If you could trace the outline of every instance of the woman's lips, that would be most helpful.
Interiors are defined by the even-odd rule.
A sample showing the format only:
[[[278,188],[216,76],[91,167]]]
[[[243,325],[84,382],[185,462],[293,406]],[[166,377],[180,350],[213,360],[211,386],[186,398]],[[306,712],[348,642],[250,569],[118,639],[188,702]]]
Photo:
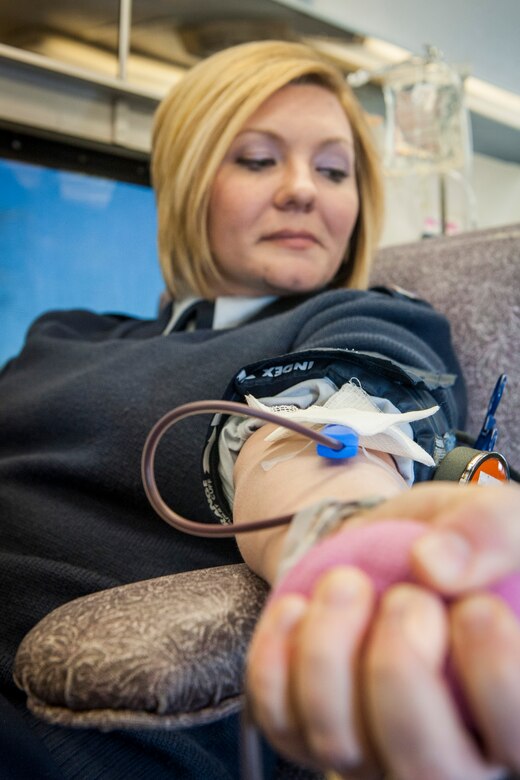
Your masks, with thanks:
[[[291,249],[304,249],[320,243],[316,237],[311,233],[303,231],[279,231],[265,236],[262,240],[275,243]]]

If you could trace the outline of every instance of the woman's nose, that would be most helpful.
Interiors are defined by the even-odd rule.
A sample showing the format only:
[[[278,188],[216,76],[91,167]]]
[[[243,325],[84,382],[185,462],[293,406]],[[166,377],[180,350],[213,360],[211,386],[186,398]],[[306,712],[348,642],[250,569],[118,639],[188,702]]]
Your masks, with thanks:
[[[314,181],[313,172],[306,164],[294,164],[292,165],[287,165],[282,172],[282,176],[276,191],[274,201],[277,208],[284,210],[295,210],[310,211],[314,206],[316,198],[316,186]]]

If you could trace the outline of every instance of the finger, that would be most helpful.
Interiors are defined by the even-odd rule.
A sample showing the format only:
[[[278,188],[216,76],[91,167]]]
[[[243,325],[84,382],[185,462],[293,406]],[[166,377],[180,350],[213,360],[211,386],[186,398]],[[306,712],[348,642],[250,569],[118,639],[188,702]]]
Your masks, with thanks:
[[[520,625],[506,605],[498,597],[478,594],[464,599],[452,607],[451,614],[453,641],[453,651],[456,668],[471,707],[472,714],[477,722],[485,742],[492,756],[512,769],[520,770]]]
[[[357,770],[364,764],[355,697],[355,678],[358,652],[372,613],[374,600],[372,584],[366,576],[355,568],[339,567],[323,576],[316,587],[307,613],[299,629],[297,657],[292,678],[293,699],[309,752],[318,765],[342,772]]]
[[[515,486],[500,486],[495,488],[469,487],[465,490],[460,486],[461,493],[454,505],[444,510],[435,520],[435,527],[414,543],[412,550],[412,565],[417,576],[425,583],[447,594],[456,594],[472,588],[485,586],[520,568],[520,489]]]
[[[297,761],[304,761],[308,758],[303,741],[291,708],[289,692],[289,673],[295,630],[307,609],[307,602],[302,596],[288,595],[267,606],[255,630],[248,654],[246,674],[246,688],[252,714],[254,719],[272,745],[284,755]]]
[[[372,735],[391,774],[401,780],[416,780],[420,778],[434,778],[438,780],[482,780],[496,777],[496,770],[485,763],[463,725],[442,673],[447,647],[447,622],[443,605],[437,597],[415,586],[401,585],[389,590],[385,596],[368,645],[365,665],[366,701],[367,712],[373,731]]]

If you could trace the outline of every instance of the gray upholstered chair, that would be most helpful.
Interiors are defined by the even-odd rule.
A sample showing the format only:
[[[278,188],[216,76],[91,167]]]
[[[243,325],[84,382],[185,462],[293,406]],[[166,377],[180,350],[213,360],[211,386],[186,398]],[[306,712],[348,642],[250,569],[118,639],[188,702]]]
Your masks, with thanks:
[[[106,729],[131,727],[172,728],[207,722],[233,712],[240,707],[243,665],[247,644],[266,595],[266,585],[241,565],[237,565],[158,578],[90,595],[64,605],[43,619],[23,640],[16,659],[15,678],[28,696],[28,705],[35,714],[53,723]],[[520,422],[516,407],[520,384],[520,225],[384,249],[378,255],[373,275],[374,285],[394,283],[426,299],[449,317],[469,389],[468,431],[476,435],[483,420],[489,396],[499,373],[506,372],[510,378],[498,415],[501,431],[499,446],[514,467],[520,468]]]

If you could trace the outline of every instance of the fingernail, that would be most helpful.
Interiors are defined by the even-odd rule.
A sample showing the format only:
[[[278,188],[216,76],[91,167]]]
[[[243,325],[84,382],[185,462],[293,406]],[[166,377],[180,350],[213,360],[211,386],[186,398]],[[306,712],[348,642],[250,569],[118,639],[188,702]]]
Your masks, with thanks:
[[[416,592],[413,586],[404,585],[392,589],[386,598],[386,608],[390,610],[391,617],[397,617],[402,630],[408,642],[418,655],[429,664],[436,663],[444,635],[442,612],[438,603],[429,594]]]
[[[488,631],[496,615],[496,609],[494,604],[488,598],[476,596],[468,599],[457,608],[458,619],[462,621],[465,629],[475,633],[482,633],[483,630]]]
[[[291,630],[301,618],[307,607],[307,603],[302,597],[294,595],[289,595],[279,599],[273,606],[273,612],[272,617],[275,630],[286,632]]]
[[[462,624],[466,637],[469,633],[476,638],[492,636],[497,641],[518,641],[519,623],[514,613],[498,597],[490,595],[477,595],[467,599],[456,608],[457,624]]]
[[[472,550],[466,539],[454,532],[434,532],[426,535],[417,541],[414,547],[414,556],[425,570],[440,584],[452,585],[465,573],[471,558]]]
[[[316,595],[321,603],[330,606],[344,606],[349,604],[352,600],[357,599],[365,587],[365,576],[355,569],[343,568],[339,568],[330,572],[318,585],[316,591]]]

